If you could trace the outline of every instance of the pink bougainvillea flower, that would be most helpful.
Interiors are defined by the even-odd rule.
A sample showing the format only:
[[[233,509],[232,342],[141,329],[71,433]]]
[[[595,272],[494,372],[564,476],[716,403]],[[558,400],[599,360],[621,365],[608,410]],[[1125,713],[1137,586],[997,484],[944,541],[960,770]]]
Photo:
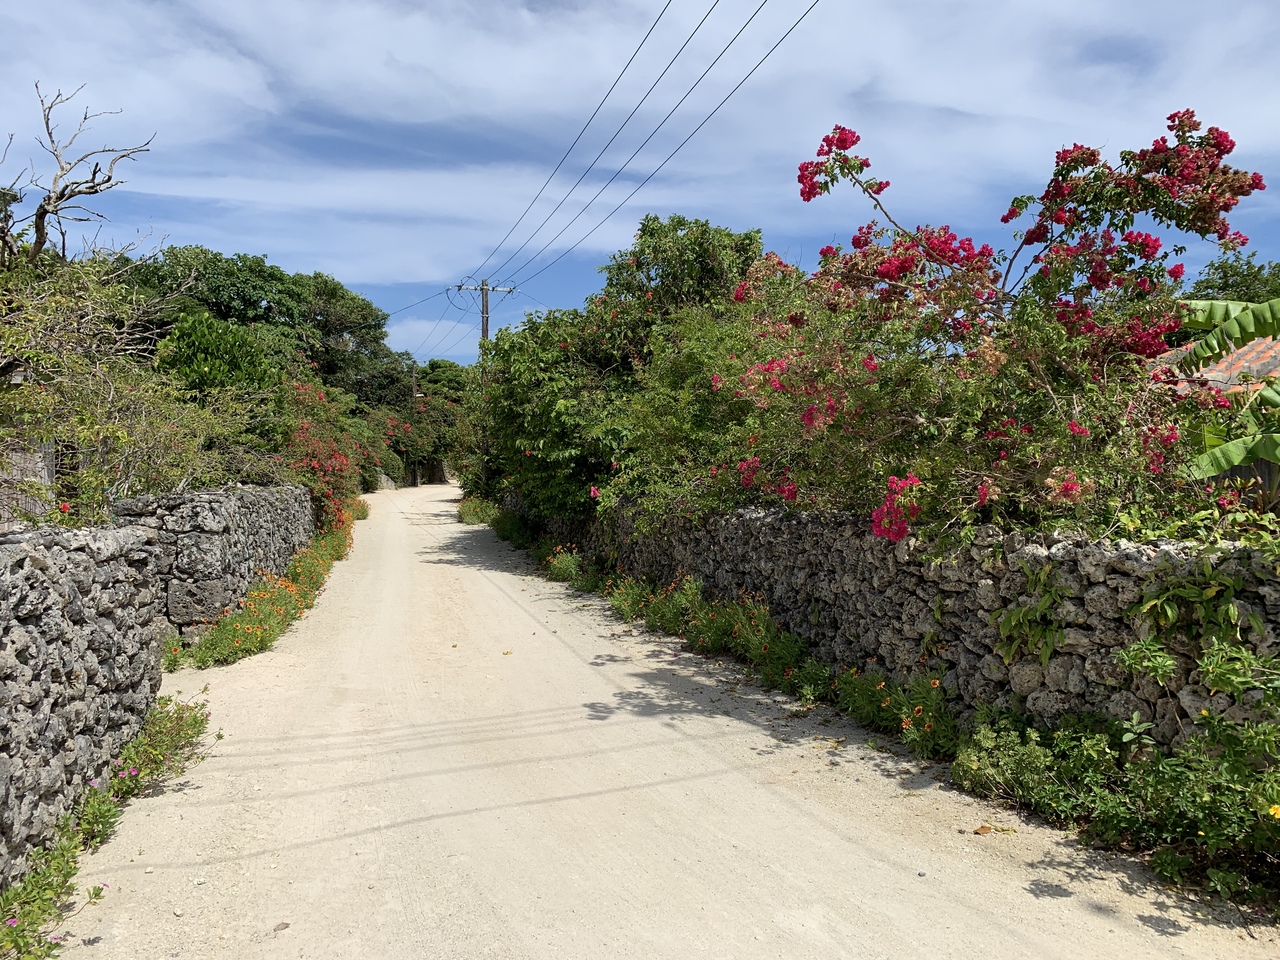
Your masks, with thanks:
[[[589,492],[589,496],[593,499],[599,498],[600,494],[599,488],[595,486],[591,486]]]

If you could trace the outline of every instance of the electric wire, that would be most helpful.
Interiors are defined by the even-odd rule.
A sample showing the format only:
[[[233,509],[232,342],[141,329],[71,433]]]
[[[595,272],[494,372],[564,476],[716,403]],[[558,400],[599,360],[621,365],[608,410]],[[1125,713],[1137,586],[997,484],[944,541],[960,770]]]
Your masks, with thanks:
[[[450,287],[446,287],[436,293],[408,305],[387,313],[386,316],[390,317],[427,302],[440,296],[447,294]]]
[[[500,250],[544,193],[608,100],[675,0],[668,0],[664,6],[590,116],[534,197],[500,242],[470,276],[474,277]]]
[[[448,303],[432,328],[418,345],[410,353],[415,357],[427,347],[427,343],[440,335],[441,326],[451,309],[458,309],[463,311],[465,316],[466,307],[459,307],[453,301],[448,288],[443,292],[446,296]],[[433,345],[430,349],[435,349]]]
[[[572,245],[534,273],[524,278],[519,282],[527,283],[553,266],[584,242],[620,210],[678,154],[681,149],[711,120],[728,101],[759,69],[818,5],[822,0],[814,0],[803,13],[743,78],[739,81],[710,113],[667,157],[594,227]],[[520,270],[532,264],[533,260],[529,260]],[[513,277],[520,271],[518,270],[508,276]]]
[[[472,326],[463,330],[461,335],[457,337],[446,346],[438,347],[436,350],[437,355],[445,355],[456,346],[464,340],[471,334],[480,332],[477,326]],[[461,318],[457,322],[461,323]]]
[[[674,114],[688,99],[717,64],[746,30],[770,0],[763,0],[760,4],[703,72],[645,139],[581,209],[545,244],[522,264],[511,272],[508,276],[514,276],[534,262],[588,210],[594,203],[618,178],[638,155],[652,140]]]
[[[592,161],[570,188],[524,242],[490,273],[498,274],[529,245],[542,229],[567,201],[599,162],[605,153],[630,122],[693,39],[719,4],[721,0],[713,0],[712,4],[692,32],[685,40],[642,97]]]

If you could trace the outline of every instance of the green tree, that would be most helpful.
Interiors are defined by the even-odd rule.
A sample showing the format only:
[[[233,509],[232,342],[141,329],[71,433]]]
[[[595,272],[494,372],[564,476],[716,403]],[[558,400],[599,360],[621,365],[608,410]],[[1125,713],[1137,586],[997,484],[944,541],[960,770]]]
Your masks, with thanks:
[[[658,315],[664,316],[689,307],[723,304],[745,275],[747,270],[763,253],[760,230],[737,233],[722,227],[712,227],[709,222],[673,215],[664,220],[650,213],[642,219],[631,247],[613,255],[609,263],[599,269],[607,276],[602,294],[612,300],[643,302]]]
[[[607,275],[603,290],[579,309],[529,314],[521,330],[501,330],[491,343],[485,344],[458,432],[463,482],[468,491],[491,495],[503,488],[519,496],[533,517],[582,516],[593,510],[592,488],[602,487],[628,457],[631,447],[625,414],[638,395],[641,374],[668,335],[674,318],[687,310],[721,311],[761,251],[759,231],[739,233],[675,215],[666,220],[650,215],[641,221],[633,246],[614,255],[602,271]]]
[[[159,369],[172,372],[186,388],[200,394],[219,388],[242,386],[264,390],[279,381],[279,370],[273,367],[263,343],[255,334],[253,327],[243,327],[217,319],[202,311],[194,314],[184,314],[158,347],[157,364]]]
[[[1191,289],[1189,300],[1222,300],[1253,303],[1260,303],[1280,298],[1280,262],[1273,261],[1261,264],[1256,261],[1256,252],[1251,252],[1246,256],[1237,250],[1223,255],[1208,263]]]

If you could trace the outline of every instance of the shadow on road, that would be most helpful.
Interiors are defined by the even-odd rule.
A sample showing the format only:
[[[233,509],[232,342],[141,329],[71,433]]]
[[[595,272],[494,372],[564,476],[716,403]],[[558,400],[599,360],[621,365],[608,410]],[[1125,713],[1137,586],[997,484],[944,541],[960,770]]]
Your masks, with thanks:
[[[912,794],[931,788],[960,791],[951,784],[948,764],[920,763],[901,746],[865,731],[826,705],[804,710],[798,702],[752,684],[750,670],[732,660],[709,658],[683,650],[678,638],[655,634],[617,618],[604,599],[564,587],[560,613],[587,610],[606,621],[602,642],[624,636],[642,651],[637,655],[598,651],[585,664],[603,670],[631,664],[627,689],[620,689],[609,698],[580,704],[583,711],[569,722],[610,723],[659,719],[678,727],[688,717],[719,717],[756,727],[769,739],[753,749],[757,757],[768,758],[784,752],[819,750],[830,768],[845,768],[846,774],[874,773]],[[1194,901],[1168,890],[1141,861],[1086,849],[1073,836],[1063,833],[1058,843],[1061,853],[1026,864],[1039,875],[1025,889],[1037,899],[1072,899],[1098,881],[1112,882],[1127,894],[1147,900],[1153,912],[1139,916],[1138,921],[1159,936],[1174,937],[1189,931],[1192,923],[1212,923],[1247,930],[1247,922],[1230,903]],[[454,518],[452,504],[441,504],[441,510],[423,513],[421,522],[441,527],[438,541],[418,554],[423,563],[460,566],[488,572],[524,576],[537,574],[537,567],[526,552],[499,539],[489,527],[460,525]],[[1109,905],[1091,901],[1088,906],[1101,914],[1115,912]],[[1004,811],[1029,823],[1035,819],[1021,812]]]

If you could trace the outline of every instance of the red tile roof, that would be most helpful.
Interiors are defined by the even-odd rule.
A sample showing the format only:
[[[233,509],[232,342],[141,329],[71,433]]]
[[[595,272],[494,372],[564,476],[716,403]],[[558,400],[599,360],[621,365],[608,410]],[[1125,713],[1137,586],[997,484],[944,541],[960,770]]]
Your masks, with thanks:
[[[1253,389],[1255,383],[1269,377],[1280,375],[1280,342],[1275,338],[1267,337],[1253,341],[1227,354],[1217,361],[1207,366],[1196,374],[1197,378],[1207,381],[1208,385],[1227,391]],[[1186,347],[1179,347],[1160,356],[1159,362],[1174,366],[1186,352]]]

